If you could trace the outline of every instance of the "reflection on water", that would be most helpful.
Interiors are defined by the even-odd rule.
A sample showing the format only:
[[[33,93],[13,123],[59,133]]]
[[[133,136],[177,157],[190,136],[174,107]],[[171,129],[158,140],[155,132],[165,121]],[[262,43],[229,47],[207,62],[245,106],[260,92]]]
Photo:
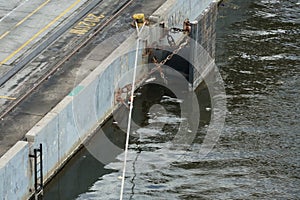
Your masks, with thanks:
[[[143,127],[137,129],[131,139],[128,156],[125,189],[125,199],[174,199],[177,195],[177,189],[185,180],[180,181],[180,177],[175,177],[183,172],[178,165],[193,159],[191,156],[197,157],[197,155],[192,155],[191,152],[197,153],[197,145],[177,147],[173,145],[172,141],[177,133],[180,123],[186,124],[187,119],[179,114],[180,106],[183,101],[174,97],[171,92],[156,84],[148,84],[138,91],[141,95],[135,98],[135,108],[133,118],[136,123]],[[120,169],[122,168],[124,155],[122,154],[117,156],[116,160],[105,166],[106,169],[116,170],[114,172],[103,176],[96,182],[93,185],[88,192],[79,195],[78,199],[114,199],[118,199],[120,190],[120,180],[117,179],[121,174]],[[200,109],[200,123],[203,130],[198,131],[199,137],[205,135],[205,130],[210,118],[210,113],[207,108],[210,108],[208,91],[204,90],[198,93],[199,102],[201,102]],[[187,134],[192,132],[187,128]],[[106,123],[113,123],[111,121]],[[186,175],[182,174],[182,177]]]
[[[198,155],[210,118],[210,105],[207,90],[199,92],[201,116],[199,129],[194,143],[186,149],[172,148],[170,143],[179,124],[185,121],[178,110],[181,100],[175,98],[161,88],[154,89],[151,85],[142,89],[140,93],[149,95],[138,98],[136,104],[143,104],[143,109],[135,111],[136,120],[148,127],[136,131],[137,136],[131,139],[125,189],[125,199],[297,199],[300,195],[300,158],[299,154],[300,144],[300,61],[300,3],[296,0],[254,0],[250,1],[240,0],[228,0],[221,3],[217,31],[217,63],[226,84],[228,111],[226,122],[222,135],[213,151],[205,158],[200,159]],[[95,160],[90,159],[83,169],[73,170],[73,177],[81,173],[80,178],[76,179],[63,175],[61,179],[57,179],[53,184],[73,185],[63,189],[68,192],[69,196],[63,196],[60,189],[46,189],[46,199],[118,199],[120,189],[119,170],[122,165],[123,155],[119,155],[117,159],[104,167]],[[109,120],[107,127],[108,135],[113,135],[112,139],[120,138],[121,133],[113,127],[113,122]],[[161,103],[165,109],[158,107],[155,113],[149,112],[148,108],[155,103]],[[84,158],[88,157],[88,152],[78,155],[75,165],[80,166]],[[161,130],[160,123],[167,124]]]

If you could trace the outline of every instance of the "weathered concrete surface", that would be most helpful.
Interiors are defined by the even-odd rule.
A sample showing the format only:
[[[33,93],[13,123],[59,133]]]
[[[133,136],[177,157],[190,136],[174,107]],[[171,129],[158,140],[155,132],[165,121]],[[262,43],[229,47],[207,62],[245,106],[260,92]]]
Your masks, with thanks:
[[[163,21],[167,22],[169,28],[170,27],[182,27],[183,22],[185,19],[196,20],[203,11],[208,8],[208,6],[214,1],[212,0],[203,0],[199,1],[191,0],[169,0],[152,15],[158,17],[158,21]]]
[[[120,16],[110,26],[105,28],[95,39],[92,43],[88,45],[62,66],[62,68],[28,98],[20,104],[20,106],[0,121],[0,156],[2,155],[19,140],[22,140],[27,132],[70,92],[78,84],[89,74],[127,38],[135,30],[130,27],[130,13],[141,11],[149,15],[155,11],[164,0],[155,0],[145,4],[142,0],[138,0],[136,3],[129,7],[126,16]],[[68,32],[61,37],[40,55],[31,62],[15,77],[9,80],[7,84],[3,85],[0,89],[1,95],[16,97],[28,90],[45,71],[57,62],[70,50],[79,42],[83,39],[75,34],[72,38],[70,32]],[[105,1],[97,11],[94,10],[93,13],[98,16],[102,13],[107,16],[118,8],[118,1]],[[7,105],[13,100],[0,99],[0,111]],[[108,41],[107,39],[117,32],[122,32]],[[95,48],[97,48],[96,53],[89,53]],[[110,8],[114,5],[114,9]],[[86,35],[90,34],[88,31]],[[103,21],[108,18],[104,18]]]
[[[0,20],[0,67],[0,76],[3,76],[13,66],[9,66],[19,59],[24,53],[29,54],[39,44],[41,40],[47,40],[51,33],[63,26],[76,14],[76,10],[80,8],[88,0],[74,0],[70,1],[66,0],[32,0],[30,1],[19,1],[19,4],[15,1],[2,3],[0,9],[6,10],[14,8],[8,12],[5,12]]]
[[[1,199],[5,200],[20,199],[24,199],[30,194],[29,189],[30,185],[32,185],[32,176],[30,168],[29,153],[29,146],[28,142],[19,141],[3,156],[1,157],[0,162],[0,195]]]
[[[135,46],[135,38],[133,35],[100,64],[96,70],[85,79],[66,97],[52,110],[29,131],[26,135],[27,140],[33,147],[37,147],[41,142],[46,149],[43,149],[44,155],[44,169],[45,179],[49,178],[78,147],[94,129],[108,117],[117,106],[114,101],[114,93],[116,89],[116,85],[121,76],[134,67],[135,53],[133,52],[127,54],[127,50],[134,50]],[[139,53],[139,64],[142,64],[142,52]],[[127,60],[126,64],[121,64],[122,60]],[[144,75],[141,71],[140,76]]]
[[[0,1],[0,20],[6,15],[10,13],[11,12],[24,4],[27,0],[13,0],[9,1]]]
[[[189,19],[191,22],[195,22],[193,29],[196,30],[194,33],[190,34],[192,40],[190,43],[190,47],[192,50],[190,52],[190,56],[188,60],[196,65],[190,68],[191,74],[192,74],[190,82],[192,83],[191,87],[195,89],[203,82],[205,77],[215,68],[215,46],[216,34],[215,25],[217,18],[218,8],[218,4],[221,0],[204,0],[196,3],[194,0],[169,0],[154,13],[153,12],[152,18],[159,22],[165,22],[165,26],[169,28],[173,27],[182,28],[182,24],[185,19]],[[157,40],[158,34],[152,32],[149,39],[150,43]],[[182,39],[180,34],[171,34],[175,40],[181,41]]]
[[[29,143],[30,149],[37,147],[41,142],[44,147],[44,174],[46,179],[50,177],[78,147],[83,140],[107,117],[116,107],[114,100],[114,94],[116,85],[123,74],[133,67],[134,57],[134,53],[123,54],[130,49],[134,49],[135,45],[135,36],[132,36],[108,57],[85,79],[62,101],[53,109],[38,123],[27,133],[26,137]],[[169,9],[173,9],[177,5],[186,1],[180,0],[171,0],[167,2],[174,2],[173,6],[167,4]],[[84,62],[86,63],[93,63],[97,58],[96,54],[91,53],[89,57],[91,59]],[[195,10],[199,15],[204,10]],[[163,18],[166,20],[172,22],[172,16],[171,19]],[[175,13],[167,13],[171,16]],[[179,22],[178,27],[183,26]],[[141,51],[138,56],[141,58]],[[190,4],[190,8],[195,7]],[[139,63],[143,62],[140,58]],[[189,1],[190,3],[195,2]]]
[[[135,45],[135,36],[133,35],[109,56],[86,78],[62,101],[26,134],[27,140],[34,146],[38,146],[41,142],[45,148],[45,166],[44,173],[47,178],[56,171],[59,167],[78,146],[92,131],[108,117],[117,106],[114,101],[114,96],[116,89],[116,85],[122,76],[124,74],[134,66],[134,60],[135,56],[134,52],[128,53],[127,52],[134,49]],[[99,55],[97,47],[82,64],[97,60],[96,55]],[[148,72],[137,73],[142,76]],[[138,61],[141,65],[142,60]],[[142,53],[140,52],[140,59]]]

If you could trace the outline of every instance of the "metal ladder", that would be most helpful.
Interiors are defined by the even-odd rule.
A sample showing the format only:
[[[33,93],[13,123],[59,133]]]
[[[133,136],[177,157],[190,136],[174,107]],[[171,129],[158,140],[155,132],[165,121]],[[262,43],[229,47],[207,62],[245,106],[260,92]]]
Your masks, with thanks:
[[[34,159],[34,187],[35,191],[34,192],[35,200],[39,200],[37,199],[41,196],[43,196],[43,163],[42,154],[43,156],[42,147],[42,143],[41,145],[40,143],[39,148],[35,148],[33,154],[30,154],[29,157],[33,159]]]

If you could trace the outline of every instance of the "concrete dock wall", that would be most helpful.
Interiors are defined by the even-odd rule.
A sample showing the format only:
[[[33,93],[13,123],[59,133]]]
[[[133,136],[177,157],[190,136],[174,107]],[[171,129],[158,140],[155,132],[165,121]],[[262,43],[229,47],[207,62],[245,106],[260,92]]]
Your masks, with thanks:
[[[115,51],[113,57],[109,57],[90,75],[85,79],[66,97],[25,135],[32,148],[37,148],[41,142],[44,148],[43,153],[44,167],[43,172],[47,181],[78,148],[94,130],[108,117],[117,106],[114,101],[114,93],[116,89],[116,85],[122,74],[134,67],[135,53],[124,53],[129,49],[135,49],[135,38],[131,37],[119,47],[124,51]],[[126,69],[120,64],[121,60],[128,60]],[[140,52],[139,58],[143,58],[142,57]],[[141,65],[142,59],[139,59]]]
[[[1,199],[9,200],[14,199],[24,199],[24,196],[29,195],[29,186],[32,185],[31,179],[32,177],[30,164],[29,159],[29,146],[28,142],[19,141],[3,156],[1,157],[0,164],[0,189]]]
[[[192,88],[195,89],[203,82],[205,77],[214,69],[215,55],[215,51],[216,33],[215,26],[217,18],[218,10],[218,4],[221,0],[203,0],[199,1],[193,0],[169,0],[162,6],[152,15],[154,19],[159,22],[165,21],[166,27],[171,28],[182,28],[184,19],[188,19],[191,21],[198,23],[192,28],[196,30],[192,37],[192,38],[196,44],[190,43],[192,49],[189,60],[191,63],[196,64],[192,69]],[[175,40],[179,41],[183,38],[180,38],[180,34],[173,35]],[[151,37],[151,42],[155,41],[156,37],[155,36],[153,40]],[[157,35],[157,33],[152,35]]]
[[[136,37],[132,35],[123,43],[110,55],[86,78],[67,96],[41,120],[26,134],[27,141],[23,141],[19,142],[7,152],[4,156],[0,158],[0,195],[1,199],[27,199],[34,189],[33,172],[33,161],[29,158],[29,154],[32,153],[34,148],[38,148],[40,144],[43,144],[43,168],[44,180],[49,180],[66,161],[78,148],[82,143],[117,107],[115,100],[115,93],[118,82],[124,74],[134,67]],[[182,27],[182,22],[187,18],[192,20],[198,19],[212,1],[208,0],[199,1],[193,0],[169,0],[153,14],[160,20],[168,21],[168,27]],[[147,70],[140,70],[138,79],[142,78],[147,72]],[[138,63],[143,64],[142,50],[140,50]],[[144,48],[146,43],[142,42],[140,48]],[[159,38],[153,37],[154,40]]]
[[[197,27],[197,32],[194,38],[197,41],[198,45],[193,45],[193,54],[191,57],[192,62],[198,64],[194,67],[197,68],[193,70],[193,89],[197,88],[201,84],[211,71],[215,70],[215,61],[216,31],[216,27],[215,25],[217,20],[218,8],[218,1],[215,1],[209,5],[209,7],[204,10],[201,15],[196,18],[198,22]]]
[[[203,0],[199,1],[193,0],[168,0],[158,9],[151,15],[155,18],[160,22],[163,21],[167,22],[168,26],[171,27],[182,27],[183,21],[186,19],[195,20],[207,9],[208,9],[211,3],[216,3],[220,1],[221,0]]]
[[[66,97],[30,130],[26,135],[27,141],[23,141],[19,142],[0,158],[0,194],[1,199],[27,199],[34,190],[33,167],[33,160],[30,160],[29,155],[36,148],[41,144],[43,145],[43,168],[44,180],[51,178],[70,156],[72,156],[86,138],[117,108],[114,96],[118,81],[124,74],[134,67],[135,55],[135,37],[133,36],[126,40],[123,44],[101,63],[97,69],[85,79]],[[140,49],[138,64],[142,64],[142,52]],[[147,71],[140,70],[138,79],[142,77]],[[139,48],[145,48],[142,44]],[[127,54],[128,50],[133,50]]]

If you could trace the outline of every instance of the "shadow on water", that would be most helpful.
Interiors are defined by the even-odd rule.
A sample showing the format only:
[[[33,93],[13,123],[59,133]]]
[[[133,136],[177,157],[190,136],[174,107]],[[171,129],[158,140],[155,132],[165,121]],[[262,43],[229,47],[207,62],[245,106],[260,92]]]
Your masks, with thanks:
[[[144,137],[132,137],[129,152],[128,171],[126,181],[126,197],[133,199],[299,199],[300,178],[299,141],[300,128],[299,124],[300,114],[299,94],[300,82],[300,52],[299,43],[300,39],[299,14],[300,4],[298,0],[281,1],[277,0],[227,0],[221,4],[217,28],[217,57],[216,61],[226,85],[228,110],[225,127],[221,136],[214,149],[203,160],[198,157],[199,150],[210,119],[210,114],[207,110],[210,106],[210,101],[207,89],[197,93],[200,104],[200,124],[196,138],[188,150],[183,152],[179,149],[174,150],[168,147],[168,142],[174,137],[174,133],[181,119],[177,100],[172,102],[174,96],[168,91],[154,85],[145,86],[138,92],[143,93],[135,99],[136,107],[134,114],[134,121],[141,126],[152,125],[147,129],[143,129]],[[117,178],[123,161],[120,156],[104,167],[84,149],[76,155],[62,171],[47,187],[45,191],[45,199],[118,199],[120,182]],[[107,135],[117,146],[122,147],[124,143],[124,133],[117,128],[111,118],[102,128]],[[158,103],[168,111],[169,115],[161,117],[150,114],[149,108]],[[162,130],[157,130],[157,124],[167,121]],[[177,155],[183,155],[184,159],[175,161],[171,159]],[[162,96],[168,96],[169,102],[161,103]],[[120,112],[127,112],[123,107]]]
[[[108,169],[88,151],[91,149],[98,151],[106,151],[108,150],[101,147],[101,141],[104,138],[102,134],[111,142],[120,148],[123,148],[125,140],[125,132],[119,129],[120,124],[116,125],[114,118],[123,117],[124,117],[123,121],[127,123],[127,117],[128,109],[123,106],[113,115],[115,116],[107,120],[105,124],[100,128],[102,131],[95,134],[87,143],[87,148],[83,147],[49,183],[44,190],[44,199],[47,200],[54,199],[58,200],[75,199],[81,194],[87,191],[105,174],[118,173],[119,170]],[[172,92],[164,87],[156,84],[147,84],[138,90],[135,94],[140,94],[135,98],[133,114],[133,122],[140,127],[148,126],[149,110],[154,105],[162,105],[166,109],[167,113],[172,113],[172,117],[180,117],[180,103],[176,102],[176,98]],[[166,124],[161,130],[167,134],[148,136],[149,140],[141,141],[136,137],[130,137],[130,144],[147,144],[150,139],[152,143],[159,143],[172,140],[174,136],[172,133],[179,127],[173,124]],[[203,89],[203,86],[202,89],[196,91],[198,101],[201,102],[200,109],[202,113],[200,117],[200,125],[203,126],[209,123],[210,117],[210,112],[207,112],[206,108],[210,106],[210,101],[207,89]],[[110,160],[105,160],[106,163],[118,161],[115,158],[122,152],[109,152]],[[175,102],[162,103],[162,99],[167,98],[174,98]],[[131,181],[134,187],[134,176]],[[141,152],[141,149],[136,150]]]
[[[83,147],[64,167],[54,178],[49,184],[47,184],[44,190],[44,195],[43,199],[46,200],[54,200],[52,199],[58,200],[75,199],[78,195],[88,190],[93,184],[96,181],[103,175],[109,173],[111,173],[115,170],[105,169],[103,164],[101,163],[95,158]]]

